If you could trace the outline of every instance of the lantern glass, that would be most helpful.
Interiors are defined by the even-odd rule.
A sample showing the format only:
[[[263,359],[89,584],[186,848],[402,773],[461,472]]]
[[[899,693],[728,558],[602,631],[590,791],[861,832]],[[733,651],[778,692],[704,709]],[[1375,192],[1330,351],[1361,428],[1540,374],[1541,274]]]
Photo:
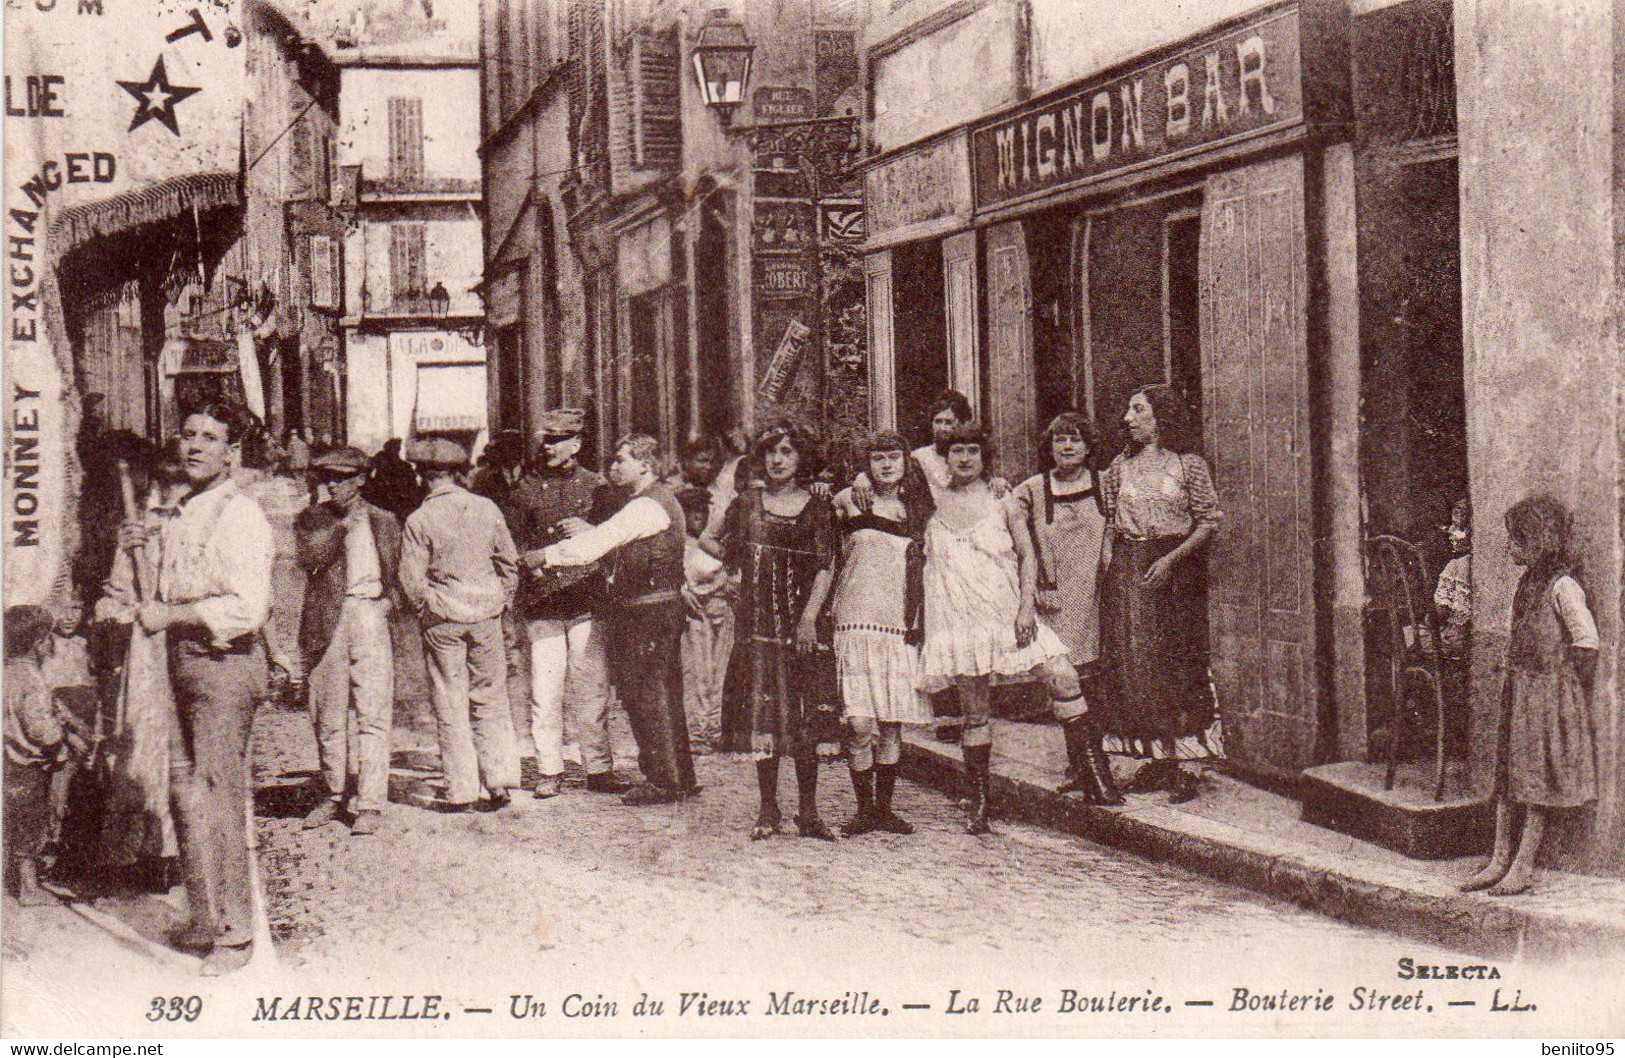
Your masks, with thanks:
[[[429,308],[436,317],[444,317],[449,312],[450,302],[450,297],[449,293],[442,283],[437,281],[433,288],[428,293]]]
[[[696,75],[703,100],[708,106],[736,106],[744,101],[745,88],[748,81],[752,58],[750,49],[735,47],[704,47],[696,49],[693,58]]]

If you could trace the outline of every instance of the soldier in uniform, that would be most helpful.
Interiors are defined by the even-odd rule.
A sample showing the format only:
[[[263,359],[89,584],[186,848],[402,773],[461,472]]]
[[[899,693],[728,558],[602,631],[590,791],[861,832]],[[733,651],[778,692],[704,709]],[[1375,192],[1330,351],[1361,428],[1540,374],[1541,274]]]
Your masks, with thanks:
[[[562,790],[564,718],[568,710],[572,731],[580,748],[588,791],[621,794],[628,786],[613,774],[608,722],[608,681],[602,628],[591,611],[604,586],[591,565],[525,576],[514,610],[520,649],[526,652],[529,672],[529,728],[535,744],[538,775],[533,792],[537,798],[552,798]],[[509,493],[503,508],[518,550],[526,553],[566,538],[566,526],[590,521],[605,478],[578,463],[586,412],[576,409],[559,409],[542,416],[529,469]]]

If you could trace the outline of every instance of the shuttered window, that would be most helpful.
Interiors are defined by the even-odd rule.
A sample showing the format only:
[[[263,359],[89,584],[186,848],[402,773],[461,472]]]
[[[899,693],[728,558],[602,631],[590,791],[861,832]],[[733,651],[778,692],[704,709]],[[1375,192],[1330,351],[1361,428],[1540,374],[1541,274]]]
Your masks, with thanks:
[[[680,163],[681,147],[679,109],[679,51],[676,33],[675,29],[663,33],[641,32],[636,35],[634,51],[634,113],[633,128],[634,166],[643,169],[676,169]]]
[[[422,117],[422,100],[418,98],[393,97],[388,100],[389,148],[389,174],[392,181],[420,181],[424,174],[424,139]]]
[[[391,246],[390,258],[392,295],[398,311],[416,311],[422,308],[428,289],[426,274],[426,225],[421,222],[395,222],[390,224]]]
[[[338,259],[339,253],[337,240],[329,236],[312,235],[310,247],[311,303],[313,307],[330,310],[339,310],[339,276]]]

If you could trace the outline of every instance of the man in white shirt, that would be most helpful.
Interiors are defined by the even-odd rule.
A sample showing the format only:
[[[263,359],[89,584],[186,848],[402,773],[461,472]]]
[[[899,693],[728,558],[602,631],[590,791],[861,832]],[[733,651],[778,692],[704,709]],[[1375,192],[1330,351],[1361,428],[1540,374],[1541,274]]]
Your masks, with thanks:
[[[595,527],[577,517],[560,522],[567,539],[525,553],[520,561],[532,568],[585,566],[606,558],[606,603],[600,611],[605,627],[609,667],[633,727],[645,782],[625,795],[625,802],[634,805],[668,803],[698,792],[684,713],[680,643],[686,620],[680,593],[683,584],[684,518],[680,505],[659,478],[660,454],[658,442],[645,435],[632,435],[619,442],[608,474],[611,484],[629,490],[632,497],[614,514]]]
[[[250,960],[255,932],[247,808],[249,793],[248,751],[254,710],[266,694],[268,673],[261,631],[269,616],[274,545],[271,525],[258,505],[232,482],[229,469],[250,417],[236,405],[212,402],[186,416],[181,431],[181,457],[191,490],[161,532],[157,597],[141,603],[137,618],[148,633],[166,632],[180,737],[171,764],[178,827],[192,922],[179,939],[184,945],[208,949],[201,972],[211,977],[240,969]],[[145,546],[146,526],[132,521],[121,529],[121,547]]]

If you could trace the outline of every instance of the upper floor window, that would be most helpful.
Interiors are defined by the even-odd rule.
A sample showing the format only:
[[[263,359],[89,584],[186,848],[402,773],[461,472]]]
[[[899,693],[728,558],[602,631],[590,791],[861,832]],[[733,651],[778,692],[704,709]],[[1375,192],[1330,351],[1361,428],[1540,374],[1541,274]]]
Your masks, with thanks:
[[[421,98],[393,97],[388,100],[389,176],[394,181],[418,181],[424,177],[424,137],[422,117],[422,102]]]

